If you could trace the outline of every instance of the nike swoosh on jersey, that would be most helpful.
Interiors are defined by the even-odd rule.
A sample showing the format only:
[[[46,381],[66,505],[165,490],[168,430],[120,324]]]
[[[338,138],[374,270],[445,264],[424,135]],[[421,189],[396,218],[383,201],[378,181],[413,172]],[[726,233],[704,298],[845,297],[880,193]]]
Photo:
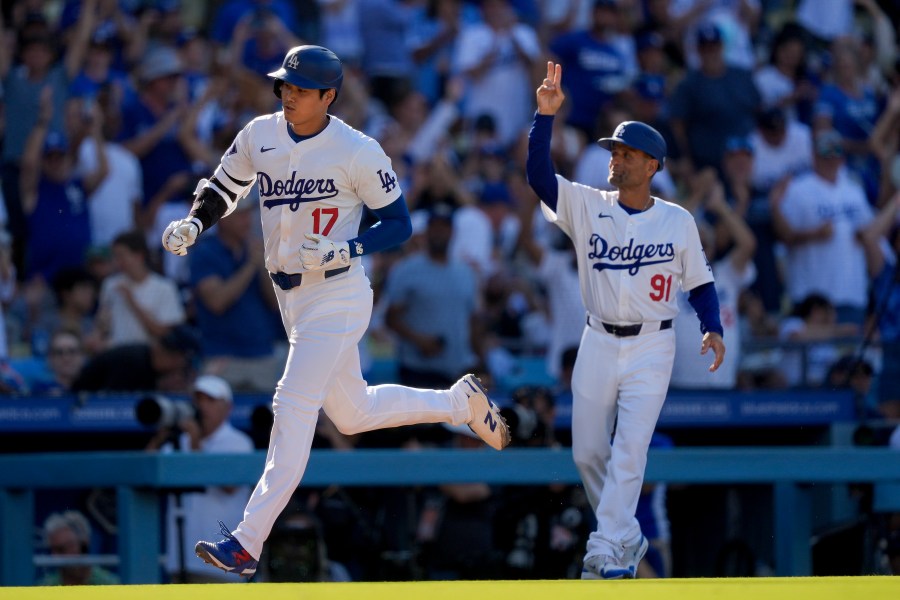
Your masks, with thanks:
[[[260,152],[263,153],[270,151],[275,149],[275,147],[265,148],[267,147],[261,147]]]
[[[599,213],[598,218],[612,218],[612,215],[610,214]]]

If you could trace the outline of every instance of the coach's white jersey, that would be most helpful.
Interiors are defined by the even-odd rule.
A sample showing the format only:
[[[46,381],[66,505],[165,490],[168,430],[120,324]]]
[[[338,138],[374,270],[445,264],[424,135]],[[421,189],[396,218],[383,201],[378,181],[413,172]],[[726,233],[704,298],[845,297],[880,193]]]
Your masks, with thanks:
[[[677,292],[679,284],[685,291],[715,280],[702,249],[696,224],[691,214],[680,206],[657,198],[650,209],[630,216],[620,205],[617,191],[603,191],[569,181],[557,174],[558,188],[557,209],[555,213],[542,203],[542,210],[546,219],[557,224],[573,241],[576,252],[582,298],[587,311],[601,321],[614,324],[628,324],[671,319],[678,313]]]
[[[297,142],[291,138],[282,111],[254,119],[239,132],[232,145],[222,158],[221,168],[233,181],[248,182],[256,177],[258,183],[266,267],[271,272],[299,273],[304,271],[299,259],[299,250],[306,233],[318,233],[336,241],[346,241],[358,236],[364,204],[372,209],[382,208],[396,200],[401,193],[391,162],[377,142],[333,116],[324,130],[313,137]]]

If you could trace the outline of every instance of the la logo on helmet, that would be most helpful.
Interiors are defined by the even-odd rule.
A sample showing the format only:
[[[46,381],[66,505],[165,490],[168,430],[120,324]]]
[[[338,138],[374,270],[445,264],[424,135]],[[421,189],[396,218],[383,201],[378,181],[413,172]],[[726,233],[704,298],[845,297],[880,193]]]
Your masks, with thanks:
[[[292,69],[296,69],[298,67],[299,63],[298,55],[297,54],[293,54],[288,60],[286,66]]]

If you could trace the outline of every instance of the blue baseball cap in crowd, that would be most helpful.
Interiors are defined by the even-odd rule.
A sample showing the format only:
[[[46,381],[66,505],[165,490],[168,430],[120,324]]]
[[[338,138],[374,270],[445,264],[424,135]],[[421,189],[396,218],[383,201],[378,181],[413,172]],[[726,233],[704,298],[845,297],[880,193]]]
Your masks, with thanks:
[[[57,153],[65,153],[68,149],[68,142],[66,138],[62,133],[56,131],[52,131],[47,134],[44,142],[43,149],[44,154]]]
[[[115,45],[117,34],[115,26],[110,23],[102,23],[97,26],[90,38],[90,45],[97,48],[110,49]]]
[[[786,125],[787,119],[784,109],[776,106],[772,106],[764,109],[757,114],[757,125],[762,129],[768,131],[774,131],[783,129]]]
[[[698,27],[696,34],[696,40],[698,45],[711,44],[717,44],[722,42],[722,35],[718,26],[714,23],[704,23]]]
[[[667,148],[665,140],[661,134],[654,128],[642,122],[636,121],[626,121],[619,124],[611,137],[599,139],[597,143],[602,147],[611,151],[614,143],[620,143],[642,151],[658,161],[657,171],[663,170]]]
[[[727,137],[725,144],[725,152],[746,152],[752,154],[754,152],[752,144],[748,136],[738,135]]]
[[[490,205],[503,204],[508,205],[512,204],[512,197],[508,188],[504,182],[491,182],[484,185],[478,197],[482,205]]]
[[[654,101],[662,101],[665,97],[665,81],[663,76],[656,75],[642,74],[636,80],[634,84],[634,89],[638,96],[644,99]]]
[[[655,31],[646,31],[635,36],[635,42],[637,53],[648,49],[664,49],[665,41],[661,34]]]

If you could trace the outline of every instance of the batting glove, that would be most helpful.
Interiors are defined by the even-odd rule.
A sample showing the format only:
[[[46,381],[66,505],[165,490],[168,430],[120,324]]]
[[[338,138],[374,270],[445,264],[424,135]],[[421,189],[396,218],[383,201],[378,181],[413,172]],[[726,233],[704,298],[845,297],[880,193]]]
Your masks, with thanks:
[[[350,265],[350,254],[348,242],[336,242],[318,234],[308,233],[304,235],[309,241],[302,243],[300,250],[300,259],[304,269],[308,271],[323,270],[345,267]]]
[[[171,222],[164,231],[162,238],[162,245],[168,251],[179,256],[183,256],[187,254],[187,248],[195,243],[197,237],[202,229],[202,224],[196,217],[188,219],[187,218]]]

